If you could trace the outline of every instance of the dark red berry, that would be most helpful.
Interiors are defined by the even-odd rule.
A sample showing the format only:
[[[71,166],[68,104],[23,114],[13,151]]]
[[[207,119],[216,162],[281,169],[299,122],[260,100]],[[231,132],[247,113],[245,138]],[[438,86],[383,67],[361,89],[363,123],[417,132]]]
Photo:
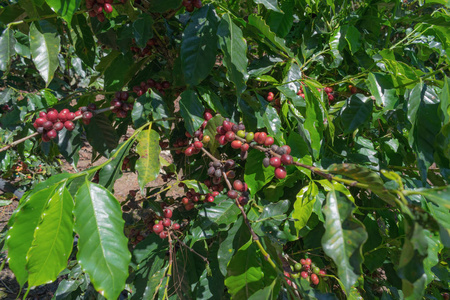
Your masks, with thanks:
[[[51,130],[47,132],[47,134],[48,138],[53,139],[57,137],[57,133],[56,130],[52,129]]]
[[[244,183],[243,185],[242,181],[238,180],[235,180],[233,183],[233,188],[238,191],[243,192],[244,190]]]
[[[194,151],[194,147],[191,146],[189,147],[185,150],[185,155],[187,156],[191,156],[195,153],[193,153]]]
[[[267,157],[263,159],[263,166],[267,168],[268,166],[269,168],[270,163],[270,159]]]
[[[64,124],[61,122],[57,122],[53,124],[53,129],[57,130],[55,131],[60,131],[64,128]]]
[[[37,126],[37,127],[41,127],[43,126],[46,121],[47,123],[47,120],[43,117],[39,117],[41,118],[37,118],[35,122]]]
[[[269,159],[271,160],[269,161],[270,165],[276,168],[281,166],[281,159],[278,157],[275,156]]]
[[[237,191],[233,190],[229,190],[227,194],[229,198],[234,199],[235,199],[239,196],[238,195]]]
[[[52,122],[56,122],[58,118],[58,112],[56,110],[52,110],[47,113],[47,120]]]
[[[274,100],[274,96],[273,92],[269,92],[266,99],[267,99],[268,102],[272,102]]]
[[[274,142],[274,141],[273,137],[268,136],[265,140],[264,145],[267,146],[271,146]]]
[[[284,179],[286,177],[287,173],[284,167],[282,166],[275,168],[275,177],[279,179]]]
[[[232,131],[232,125],[234,125],[230,122],[226,120],[224,120],[222,125],[225,131],[227,132]]]
[[[197,149],[201,149],[203,147],[203,143],[199,141],[195,141],[197,142],[194,142],[194,147]]]
[[[171,218],[173,214],[172,210],[168,208],[166,210],[165,208],[163,212],[164,212],[165,219],[166,218]]]
[[[163,239],[167,238],[168,236],[168,235],[167,231],[163,231],[159,233],[160,238]]]
[[[161,233],[162,232],[164,228],[162,224],[160,223],[156,224],[155,224],[152,229],[153,229],[153,232],[157,234]]]
[[[293,162],[293,157],[291,155],[287,154],[283,154],[280,159],[281,159],[281,163],[285,165],[291,165]]]
[[[49,130],[51,130],[53,127],[53,122],[49,121],[45,121],[43,125],[44,129]]]
[[[179,230],[180,229],[180,225],[178,223],[174,223],[172,226],[173,229],[175,230]]]
[[[92,118],[93,116],[92,112],[87,111],[83,113],[83,119],[84,119],[88,120]]]
[[[170,227],[171,223],[171,220],[168,218],[164,218],[166,219],[163,219],[162,223],[164,227]]]
[[[285,153],[282,154],[289,154],[291,153],[291,149],[290,146],[286,145],[282,145],[284,146],[279,147],[284,150]]]

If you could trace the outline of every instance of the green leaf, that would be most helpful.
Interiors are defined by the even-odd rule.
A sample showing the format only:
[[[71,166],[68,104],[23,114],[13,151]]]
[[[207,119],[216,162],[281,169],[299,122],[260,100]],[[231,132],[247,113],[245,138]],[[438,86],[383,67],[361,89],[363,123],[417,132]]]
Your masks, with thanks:
[[[268,10],[276,11],[277,12],[281,12],[280,8],[278,7],[277,0],[252,0],[257,4],[261,4],[265,6]]]
[[[8,28],[4,30],[0,38],[0,71],[4,71],[8,70],[11,63],[11,58],[15,53],[15,49],[16,39],[15,39],[13,30],[8,27]]]
[[[361,266],[363,262],[362,247],[368,237],[367,233],[362,223],[352,216],[353,208],[353,204],[344,197],[339,196],[334,190],[327,194],[327,201],[323,211],[326,217],[325,229],[325,233],[322,238],[322,244],[324,252],[333,259],[338,268],[338,278],[342,281],[348,294],[352,287],[357,281],[361,273]]]
[[[262,36],[266,38],[272,43],[279,49],[281,50],[290,57],[294,56],[292,52],[285,44],[285,43],[284,39],[277,37],[270,29],[270,28],[261,17],[253,14],[248,17],[248,23],[256,28]]]
[[[227,288],[233,299],[249,299],[249,297],[265,287],[270,285],[273,281],[275,276],[273,268],[269,265],[263,266],[263,261],[261,261],[260,253],[255,243],[250,240],[249,242],[240,248],[228,264],[228,273],[225,282]]]
[[[246,82],[249,76],[247,72],[247,66],[248,62],[247,55],[247,43],[243,37],[241,29],[233,22],[231,16],[228,14],[224,14],[218,27],[217,34],[219,38],[219,44],[224,56],[223,62],[225,67],[227,68],[227,78],[236,85],[237,95],[238,96],[244,92],[246,88]]]
[[[108,299],[117,299],[119,295],[125,287],[125,281],[128,276],[128,267],[131,257],[127,244],[127,239],[124,235],[124,222],[120,205],[113,195],[107,190],[101,186],[85,180],[85,184],[80,187],[75,197],[75,207],[74,211],[75,219],[75,231],[79,236],[77,258],[83,269],[89,276],[95,288],[101,294]]]
[[[427,86],[422,83],[418,83],[411,91],[409,95],[407,116],[412,125],[408,138],[410,146],[412,147],[417,157],[417,161],[422,180],[424,183],[426,181],[428,169],[434,161],[434,146],[435,140],[441,128],[441,124],[438,112],[439,106],[439,100],[433,88]]]
[[[73,16],[75,12],[78,8],[81,2],[81,0],[45,0],[50,7],[60,16],[63,18],[70,24]]]
[[[107,117],[103,114],[96,114],[90,121],[89,125],[86,126],[86,135],[89,142],[94,149],[106,157],[109,157],[111,151],[117,147],[118,143],[118,137],[116,132],[114,128],[111,124]]]
[[[353,26],[349,26],[346,28],[345,35],[345,39],[347,42],[349,47],[352,54],[355,54],[360,48],[362,43],[361,42],[361,35],[357,28]]]
[[[415,193],[420,194],[426,197],[426,198],[440,206],[450,209],[450,189],[449,185],[444,187],[431,189],[417,189],[411,192],[412,194]]]
[[[161,149],[159,145],[159,140],[160,136],[156,131],[150,129],[141,131],[137,136],[138,144],[136,148],[136,151],[140,156],[136,163],[136,169],[138,173],[138,181],[142,192],[144,193],[145,186],[150,182],[156,179],[159,174],[160,168],[160,163],[159,156]]]
[[[72,27],[76,35],[72,38],[75,40],[75,52],[80,59],[87,65],[93,69],[96,56],[96,44],[94,40],[92,31],[86,21],[86,17],[82,14],[78,14],[73,17],[72,22]]]
[[[296,200],[294,204],[294,209],[291,217],[295,219],[294,223],[298,233],[303,227],[305,227],[312,213],[315,202],[316,202],[318,191],[317,185],[312,181],[311,181],[308,186],[303,187],[296,196]]]
[[[184,120],[186,130],[193,136],[195,131],[199,129],[202,124],[204,120],[203,118],[204,108],[196,92],[192,90],[185,90],[180,96],[181,98],[179,103],[180,109],[180,113]],[[213,138],[213,136],[210,137]]]
[[[208,76],[216,61],[217,42],[218,38],[217,33],[217,29],[219,20],[214,8],[211,4],[208,4],[194,12],[189,23],[184,31],[181,46],[181,61],[185,79],[188,84],[193,85],[197,85]]]
[[[234,200],[230,199],[223,195],[216,197],[213,203],[204,204],[199,210],[198,216],[192,226],[191,233],[193,237],[192,244],[196,241],[202,239],[211,238],[218,232],[227,230],[235,219],[236,220],[240,212],[239,208],[235,204]]]
[[[97,79],[104,75],[106,71],[109,67],[121,53],[118,51],[111,51],[109,54],[101,58],[99,63],[98,63],[96,67],[96,71],[100,73],[96,76],[92,76],[90,80],[89,85],[93,84]]]
[[[103,167],[102,168],[99,173],[99,184],[111,191],[114,187],[116,180],[121,177],[122,172],[122,165],[125,158],[128,154],[130,149],[133,145],[135,139],[131,139],[131,138],[119,145],[117,149],[112,153],[116,155],[114,159],[112,160]]]
[[[373,107],[373,103],[372,99],[361,94],[356,94],[348,98],[346,103],[343,107],[341,111],[341,117],[342,123],[344,127],[344,133],[351,133],[358,128],[364,124],[368,122],[372,114]]]
[[[295,4],[294,0],[286,0],[281,3],[281,8],[284,13],[273,11],[269,11],[267,17],[266,16],[267,23],[270,27],[271,31],[275,33],[278,37],[285,37],[290,31],[292,27],[294,19],[293,15]]]
[[[314,159],[317,160],[319,157],[322,144],[324,125],[324,117],[320,102],[318,98],[313,95],[309,89],[305,87],[304,92],[305,92],[306,110],[304,128],[306,130],[305,134],[307,134],[307,142],[309,142],[311,146],[312,154]]]
[[[6,244],[8,248],[8,257],[9,267],[13,272],[19,284],[23,286],[28,279],[28,272],[26,268],[27,260],[27,254],[32,245],[34,238],[34,233],[42,217],[42,215],[48,203],[53,196],[55,191],[60,185],[59,184],[55,184],[28,195],[30,196],[23,197],[24,204],[19,206],[17,212],[10,218],[14,218],[14,221],[8,233]]]
[[[262,161],[265,156],[262,152],[255,150],[249,150],[247,161],[245,165],[244,181],[247,183],[249,190],[252,195],[256,194],[261,188],[273,178],[274,174],[273,167],[264,168]]]
[[[392,110],[396,105],[398,101],[398,97],[392,81],[391,77],[385,74],[381,73],[369,73],[368,78],[368,86],[371,93],[375,98],[377,106],[383,106],[383,110]]]
[[[443,122],[443,124],[448,124],[450,121],[450,77],[445,77],[444,82],[444,86],[441,92],[439,109],[440,109],[439,113]]]
[[[132,57],[131,52],[127,52],[127,54],[121,54],[115,58],[113,62],[108,65],[104,73],[104,87],[106,91],[117,91],[122,89],[126,82],[128,71],[133,68],[136,64],[140,63],[138,62],[135,64]]]
[[[225,276],[227,275],[227,266],[229,262],[234,254],[241,246],[247,242],[250,237],[249,231],[246,226],[242,226],[243,222],[243,218],[238,216],[238,219],[226,233],[227,235],[225,239],[221,241],[217,255],[218,260],[221,273]]]
[[[30,36],[30,48],[33,62],[47,86],[52,80],[55,72],[59,65],[58,56],[60,49],[60,37],[56,30],[52,25],[46,26],[40,26],[46,29],[41,32],[33,22],[30,27],[29,38]]]
[[[147,92],[138,98],[134,104],[131,116],[135,127],[138,128],[142,126],[148,122],[150,114],[153,118],[151,119],[160,119],[169,117],[169,110],[166,103],[163,100],[160,95],[151,90],[151,93]],[[170,129],[169,121],[159,121],[155,124],[160,124],[163,128]]]
[[[74,205],[72,197],[66,187],[65,183],[59,185],[49,200],[42,214],[42,218],[35,231],[32,244],[27,254],[27,269],[29,273],[28,282],[30,286],[38,286],[56,280],[60,272],[66,267],[68,259],[72,251],[73,243],[73,228],[74,222],[72,212]]]
[[[150,15],[146,14],[143,14],[139,15],[138,19],[133,22],[133,33],[137,47],[144,48],[146,45],[148,40],[150,40],[153,36],[153,32],[152,27],[153,23],[153,19]]]

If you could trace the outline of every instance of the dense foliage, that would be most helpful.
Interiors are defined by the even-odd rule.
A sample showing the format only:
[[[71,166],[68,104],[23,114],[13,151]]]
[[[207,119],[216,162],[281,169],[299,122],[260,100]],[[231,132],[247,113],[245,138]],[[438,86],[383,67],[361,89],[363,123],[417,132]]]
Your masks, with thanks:
[[[20,285],[32,288],[63,278],[55,294],[55,299],[228,299],[448,299],[450,271],[450,74],[450,15],[448,0],[393,1],[233,0],[138,0],[134,1],[86,0],[14,0],[0,2],[0,70],[2,85],[0,92],[0,168],[3,180],[15,182],[26,191],[1,237],[3,255]],[[131,195],[121,203],[114,197],[114,183],[125,172],[137,172],[141,196]],[[61,172],[61,158],[77,167],[80,147],[88,143],[93,147],[93,162],[104,156],[104,161],[77,173]],[[163,174],[166,184],[151,187],[147,184]],[[160,156],[164,149],[173,155],[173,163]],[[11,193],[3,195],[2,205],[11,203]],[[183,189],[183,194],[168,194],[175,188]],[[123,138],[130,126],[133,134]]]

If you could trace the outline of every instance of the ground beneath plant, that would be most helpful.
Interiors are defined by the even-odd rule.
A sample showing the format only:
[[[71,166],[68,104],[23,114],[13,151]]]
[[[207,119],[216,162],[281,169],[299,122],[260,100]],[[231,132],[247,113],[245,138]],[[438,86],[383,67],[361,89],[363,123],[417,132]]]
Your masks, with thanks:
[[[126,200],[131,191],[136,192],[135,201],[139,202],[142,197],[140,191],[136,172],[125,171],[122,176],[116,182],[114,186],[114,194],[118,201],[122,202]],[[4,269],[0,271],[0,299],[17,299],[20,292],[20,299],[24,294],[24,290],[20,291],[20,287],[15,278],[12,272],[8,267],[8,263],[5,263]],[[92,163],[92,148],[87,142],[81,149],[79,153],[80,158],[77,167],[78,171],[82,171],[93,166],[99,165],[104,162],[107,158],[102,158]],[[35,288],[28,294],[27,299],[51,299],[58,286],[59,280],[54,283]],[[5,227],[8,221],[18,204],[18,200],[16,199],[9,205],[0,207],[0,232]],[[157,186],[165,184],[162,172],[157,179],[149,183],[148,186]],[[76,173],[76,171],[67,161],[63,161],[62,167],[65,172]],[[168,161],[172,163],[172,158],[169,151],[162,151],[161,156]],[[174,189],[170,194],[177,196],[182,194],[182,189]],[[130,137],[134,131],[130,128],[124,138]],[[5,259],[6,253],[2,253],[0,257],[0,265]]]

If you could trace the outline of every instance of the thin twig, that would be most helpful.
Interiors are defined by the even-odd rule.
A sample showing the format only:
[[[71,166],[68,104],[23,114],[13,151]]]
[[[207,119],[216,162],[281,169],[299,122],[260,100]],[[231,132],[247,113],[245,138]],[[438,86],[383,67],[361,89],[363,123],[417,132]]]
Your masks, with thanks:
[[[209,263],[208,259],[200,254],[190,247],[188,246],[181,240],[175,235],[172,233],[170,233],[172,237],[172,238],[176,239],[179,243],[190,251],[198,256],[207,264],[209,264]]]

